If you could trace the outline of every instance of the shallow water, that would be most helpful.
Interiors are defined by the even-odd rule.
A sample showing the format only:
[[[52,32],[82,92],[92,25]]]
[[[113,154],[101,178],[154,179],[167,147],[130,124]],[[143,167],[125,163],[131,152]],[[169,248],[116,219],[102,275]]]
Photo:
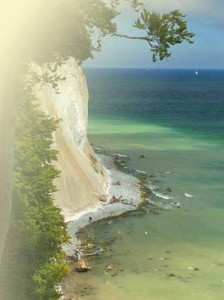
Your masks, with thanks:
[[[154,204],[146,205],[150,212],[137,211],[115,219],[111,222],[105,221],[99,222],[82,234],[83,240],[93,240],[96,247],[106,246],[106,252],[95,260],[90,261],[92,271],[85,274],[74,274],[68,279],[73,294],[78,294],[81,299],[109,299],[192,300],[207,300],[222,299],[224,292],[224,202],[223,179],[224,172],[223,137],[223,119],[224,72],[218,71],[214,74],[212,71],[198,72],[204,75],[196,81],[188,71],[157,71],[144,75],[143,71],[125,70],[87,70],[90,89],[90,107],[89,138],[96,146],[100,146],[113,153],[127,154],[130,158],[129,167],[148,172],[148,185],[155,192],[148,195]],[[106,270],[108,265],[113,265],[115,269],[111,271]],[[103,99],[104,94],[109,95],[107,100]],[[211,103],[212,99],[217,104]]]

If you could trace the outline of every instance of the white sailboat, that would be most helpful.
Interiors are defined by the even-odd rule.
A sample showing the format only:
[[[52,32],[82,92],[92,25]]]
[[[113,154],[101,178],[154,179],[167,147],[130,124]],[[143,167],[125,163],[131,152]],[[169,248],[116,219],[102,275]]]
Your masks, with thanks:
[[[196,75],[198,75],[198,71],[196,69],[195,74]]]

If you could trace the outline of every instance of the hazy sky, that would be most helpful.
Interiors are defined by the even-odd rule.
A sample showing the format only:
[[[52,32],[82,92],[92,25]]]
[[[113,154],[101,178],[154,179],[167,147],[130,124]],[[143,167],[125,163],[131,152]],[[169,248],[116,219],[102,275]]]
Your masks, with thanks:
[[[112,37],[105,38],[103,42],[103,52],[95,54],[95,59],[86,61],[84,66],[89,67],[135,67],[172,68],[191,68],[195,69],[206,68],[224,68],[224,0],[150,0],[148,7],[150,9],[165,12],[175,9],[180,9],[187,17],[189,30],[195,32],[195,43],[192,45],[185,43],[178,45],[173,48],[172,55],[168,61],[152,63],[150,50],[145,41],[136,41]],[[132,35],[140,34],[142,32],[132,28],[132,26],[136,18],[133,13],[125,8],[118,20],[119,27],[119,33],[124,33]]]

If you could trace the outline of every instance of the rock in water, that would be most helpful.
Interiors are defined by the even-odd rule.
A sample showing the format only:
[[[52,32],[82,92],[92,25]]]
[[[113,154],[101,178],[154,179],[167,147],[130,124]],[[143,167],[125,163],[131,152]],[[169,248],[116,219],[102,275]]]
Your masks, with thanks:
[[[86,272],[91,269],[89,268],[91,267],[89,267],[84,259],[80,259],[75,265],[75,271],[78,272]]]

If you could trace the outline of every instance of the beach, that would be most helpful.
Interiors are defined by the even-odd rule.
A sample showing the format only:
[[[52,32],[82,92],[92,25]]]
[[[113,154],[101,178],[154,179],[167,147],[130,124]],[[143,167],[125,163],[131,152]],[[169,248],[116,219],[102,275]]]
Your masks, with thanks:
[[[81,241],[77,238],[77,234],[80,230],[86,226],[103,219],[112,218],[120,215],[126,212],[134,210],[138,207],[141,202],[140,182],[139,179],[133,176],[118,169],[115,163],[114,156],[119,158],[119,154],[112,155],[100,154],[98,152],[97,156],[101,160],[102,164],[106,169],[109,179],[109,185],[107,191],[107,198],[105,201],[101,201],[101,206],[97,205],[96,208],[79,212],[73,216],[71,221],[68,224],[68,231],[71,237],[71,244],[65,245],[64,244],[63,248],[67,255],[74,255],[74,251],[80,248]]]

